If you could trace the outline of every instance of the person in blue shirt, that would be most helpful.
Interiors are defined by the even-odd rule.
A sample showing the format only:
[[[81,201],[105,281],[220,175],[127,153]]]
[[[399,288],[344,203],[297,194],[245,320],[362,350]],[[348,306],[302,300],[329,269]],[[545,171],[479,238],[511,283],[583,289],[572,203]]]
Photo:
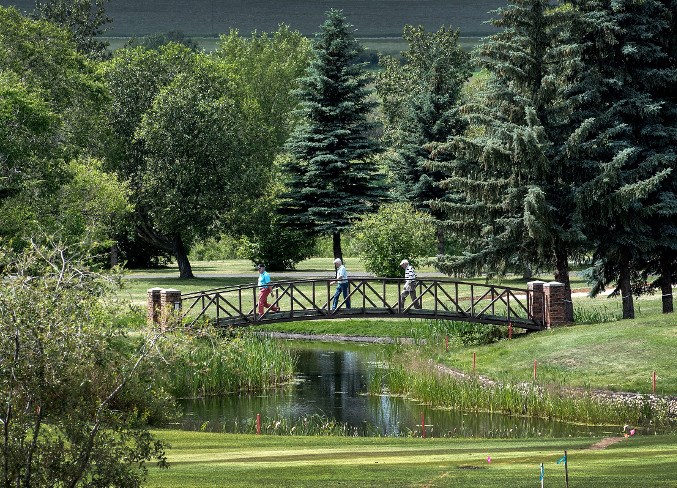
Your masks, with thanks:
[[[259,272],[258,284],[259,288],[258,303],[258,314],[263,315],[264,309],[270,308],[271,311],[276,312],[281,309],[276,305],[271,306],[267,302],[267,298],[272,290],[272,286],[270,285],[271,279],[269,275],[265,270],[265,265],[260,263],[257,267]]]
[[[341,293],[345,301],[346,308],[351,309],[349,293],[349,285],[346,267],[343,264],[341,258],[335,258],[334,263],[336,270],[336,279],[330,282],[330,285],[336,283],[337,285],[333,300],[333,310],[336,310]]]

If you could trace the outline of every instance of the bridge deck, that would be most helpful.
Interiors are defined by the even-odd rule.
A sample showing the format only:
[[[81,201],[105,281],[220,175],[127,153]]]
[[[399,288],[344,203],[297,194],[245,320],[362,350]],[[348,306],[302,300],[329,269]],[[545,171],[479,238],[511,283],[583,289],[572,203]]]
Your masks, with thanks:
[[[282,308],[281,312],[273,312],[270,308],[259,314],[256,306],[259,287],[252,285],[231,287],[186,294],[181,297],[181,306],[185,321],[191,324],[201,320],[207,320],[220,326],[247,326],[269,323],[309,320],[367,317],[372,318],[412,318],[450,320],[512,326],[529,330],[540,330],[544,328],[543,321],[534,317],[544,317],[543,310],[534,312],[534,303],[543,303],[542,299],[534,301],[534,293],[540,293],[532,290],[439,279],[425,279],[417,281],[416,294],[422,308],[415,308],[410,296],[403,303],[399,302],[405,280],[371,278],[351,280],[349,290],[350,309],[347,300],[340,296],[336,310],[331,308],[334,289],[327,280],[307,280],[276,282],[274,291],[268,298],[268,304]]]

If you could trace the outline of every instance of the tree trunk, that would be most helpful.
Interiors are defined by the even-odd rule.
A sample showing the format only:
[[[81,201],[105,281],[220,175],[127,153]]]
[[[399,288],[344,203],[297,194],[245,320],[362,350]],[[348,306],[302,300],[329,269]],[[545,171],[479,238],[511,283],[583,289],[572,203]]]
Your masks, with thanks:
[[[439,225],[436,230],[437,244],[437,255],[442,256],[446,254],[446,243],[445,234],[443,230]]]
[[[149,224],[142,219],[137,226],[137,231],[139,236],[146,241],[160,248],[172,253],[176,259],[179,267],[180,279],[194,278],[191,265],[188,259],[187,252],[179,234],[169,237],[159,233]]]
[[[338,258],[342,260],[343,261],[342,251],[341,246],[341,239],[340,232],[336,232],[332,234],[333,242],[333,254],[335,259]]]
[[[619,284],[622,297],[623,319],[635,319],[633,296],[632,292],[629,259],[626,252],[622,252],[619,262]]]
[[[574,322],[574,317],[572,295],[568,262],[568,253],[566,249],[555,249],[556,268],[554,278],[565,286],[565,318],[566,322]]]
[[[662,301],[662,309],[663,313],[673,313],[673,307],[672,272],[670,264],[671,260],[667,252],[661,252],[660,261],[660,277],[659,279],[661,287]]]
[[[177,262],[179,268],[180,274],[179,279],[185,279],[194,278],[191,265],[189,261],[185,247],[180,236],[181,235],[175,235],[173,241],[173,252]]]
[[[110,263],[111,267],[116,267],[119,263],[119,250],[117,242],[115,242],[111,245],[110,254]]]

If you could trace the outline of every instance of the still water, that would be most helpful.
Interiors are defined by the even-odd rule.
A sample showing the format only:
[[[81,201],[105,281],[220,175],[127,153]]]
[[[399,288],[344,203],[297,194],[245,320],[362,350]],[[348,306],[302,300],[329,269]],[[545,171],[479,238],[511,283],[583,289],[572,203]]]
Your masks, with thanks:
[[[595,427],[485,413],[472,413],[435,409],[399,397],[367,395],[368,386],[378,365],[378,349],[373,346],[333,344],[293,344],[292,346],[298,355],[297,375],[293,383],[284,388],[256,395],[236,395],[214,398],[183,400],[182,405],[184,409],[183,428],[190,430],[202,429],[223,432],[242,432],[242,425],[251,424],[259,413],[263,423],[272,419],[284,419],[291,424],[316,414],[349,426],[359,435],[403,436],[408,435],[420,436],[424,421],[426,436],[486,437],[556,437],[618,434],[619,427]]]

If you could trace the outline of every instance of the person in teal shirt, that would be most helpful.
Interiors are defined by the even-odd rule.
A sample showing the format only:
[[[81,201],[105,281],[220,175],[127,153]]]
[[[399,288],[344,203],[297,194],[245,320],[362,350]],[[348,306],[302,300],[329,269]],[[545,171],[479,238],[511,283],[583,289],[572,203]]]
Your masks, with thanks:
[[[260,263],[257,267],[259,272],[258,284],[259,288],[258,303],[258,314],[263,315],[265,309],[270,308],[271,311],[276,312],[281,309],[276,305],[271,306],[267,302],[267,298],[272,290],[272,286],[270,285],[271,279],[269,275],[265,270],[265,265]]]

